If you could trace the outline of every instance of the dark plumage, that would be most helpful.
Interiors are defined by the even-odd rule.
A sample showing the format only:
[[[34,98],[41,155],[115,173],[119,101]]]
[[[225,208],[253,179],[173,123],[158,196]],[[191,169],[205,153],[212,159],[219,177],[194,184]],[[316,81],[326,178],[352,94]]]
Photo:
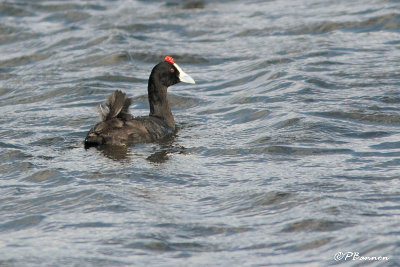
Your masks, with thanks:
[[[105,103],[99,106],[99,111],[101,118],[101,122],[97,123],[89,132],[85,139],[85,148],[101,145],[113,145],[130,144],[152,142],[174,132],[175,128],[175,123],[167,98],[167,88],[170,86],[180,82],[195,83],[193,79],[182,70],[174,61],[172,57],[166,57],[164,62],[157,64],[153,69],[150,75],[148,83],[148,98],[150,106],[150,112],[149,116],[141,117],[133,117],[129,112],[129,107],[131,103],[131,99],[124,93],[118,90],[112,93],[108,98]]]

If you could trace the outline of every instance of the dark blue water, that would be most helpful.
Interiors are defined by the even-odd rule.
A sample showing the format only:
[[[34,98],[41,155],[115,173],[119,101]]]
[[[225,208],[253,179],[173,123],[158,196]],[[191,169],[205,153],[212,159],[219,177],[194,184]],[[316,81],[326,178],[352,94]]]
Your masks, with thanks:
[[[0,266],[315,266],[338,265],[400,266],[400,94],[400,2],[387,0],[353,1],[249,1],[2,1],[0,8]],[[85,133],[97,122],[96,108],[114,89],[122,90],[135,99],[130,112],[135,115],[148,115],[147,79],[153,66],[167,55],[174,56],[177,63],[197,81],[196,85],[180,84],[168,89],[178,129],[177,135],[157,143],[107,149],[83,149]],[[358,258],[352,256],[388,258]]]

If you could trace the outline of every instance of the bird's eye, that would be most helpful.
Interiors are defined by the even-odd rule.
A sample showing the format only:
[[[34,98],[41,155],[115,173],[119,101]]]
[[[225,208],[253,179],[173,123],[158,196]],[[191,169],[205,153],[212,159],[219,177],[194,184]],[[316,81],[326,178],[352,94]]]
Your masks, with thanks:
[[[170,70],[171,73],[174,73],[175,71],[172,67]]]

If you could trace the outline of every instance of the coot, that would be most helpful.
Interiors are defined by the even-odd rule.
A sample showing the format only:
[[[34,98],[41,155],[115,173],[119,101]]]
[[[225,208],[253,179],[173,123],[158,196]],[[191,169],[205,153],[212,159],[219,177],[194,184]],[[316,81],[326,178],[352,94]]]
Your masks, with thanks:
[[[196,82],[177,65],[172,57],[167,56],[164,61],[156,65],[151,72],[148,82],[148,97],[150,108],[150,112],[149,116],[139,117],[133,117],[129,112],[129,107],[131,103],[131,99],[124,93],[118,90],[113,92],[108,98],[105,103],[99,106],[99,111],[102,121],[98,123],[90,130],[85,139],[85,148],[102,145],[119,145],[152,142],[174,132],[175,128],[174,118],[171,111],[167,98],[167,88],[179,82],[194,83]]]

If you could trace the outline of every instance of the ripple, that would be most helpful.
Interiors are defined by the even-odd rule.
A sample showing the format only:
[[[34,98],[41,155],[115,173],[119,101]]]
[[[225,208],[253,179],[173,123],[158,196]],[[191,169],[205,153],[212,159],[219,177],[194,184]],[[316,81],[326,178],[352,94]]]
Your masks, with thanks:
[[[338,89],[342,88],[341,86],[335,83],[331,83],[320,79],[314,78],[310,78],[306,80],[306,82],[312,85],[317,87],[318,88],[334,89]]]
[[[84,222],[86,223],[71,224],[67,224],[62,227],[63,228],[101,228],[105,227],[105,228],[114,226],[110,223],[96,222]]]
[[[116,65],[122,62],[130,61],[132,59],[130,54],[128,53],[130,52],[116,52],[118,53],[114,53],[105,55],[100,55],[85,57],[81,59],[70,62],[70,64],[74,65],[77,64],[88,66],[93,66],[91,67],[102,65],[102,66],[106,65],[111,66]]]
[[[157,227],[170,229],[170,231],[177,231],[184,232],[187,238],[196,237],[200,237],[216,235],[224,234],[227,235],[245,232],[252,230],[246,227],[234,227],[227,225],[223,224],[219,225],[211,225],[189,224],[183,224],[165,223],[154,225]]]
[[[149,63],[153,64],[157,62],[160,62],[165,57],[165,53],[151,53],[153,52],[146,53],[136,52],[134,51],[129,53],[132,60],[136,61]],[[204,64],[209,62],[210,61],[205,58],[200,56],[170,53],[168,54],[174,58],[177,63],[178,61],[180,66],[183,64],[187,63],[193,65]]]
[[[20,31],[21,29],[19,28],[10,26],[6,24],[0,23],[0,35],[9,35],[14,34]]]
[[[387,14],[370,18],[366,20],[353,22],[324,22],[306,27],[299,28],[293,31],[289,31],[288,34],[321,34],[326,33],[337,30],[348,30],[356,32],[368,32],[386,30],[391,30],[398,31],[400,24],[400,15],[396,13]]]
[[[21,6],[21,8],[17,6],[20,4],[16,3],[2,2],[0,4],[0,13],[2,13],[5,15],[13,17],[15,16],[19,17],[23,17],[32,15],[32,13],[30,12],[25,8]]]
[[[392,255],[398,238],[400,143],[399,139],[400,107],[398,70],[400,17],[397,1],[342,1],[338,3],[311,1],[214,1],[170,0],[142,1],[102,0],[88,2],[76,1],[1,1],[0,6],[0,128],[0,197],[2,202],[0,217],[0,249],[5,251],[0,264],[20,266],[30,265],[123,266],[183,266],[210,265],[233,266],[292,265],[330,265],[338,247],[355,248],[364,255]],[[134,115],[148,115],[146,81],[152,66],[163,59],[165,55],[170,55],[199,82],[195,85],[170,87],[169,100],[177,117],[179,131],[169,139],[152,144],[84,150],[82,141],[98,115],[93,109],[115,88],[132,92],[135,102],[131,110]]]
[[[86,12],[74,11],[64,11],[49,16],[44,19],[44,21],[50,22],[59,21],[61,20],[68,23],[77,22],[90,18],[91,16],[90,14]]]
[[[18,66],[25,65],[36,62],[44,60],[54,55],[56,53],[54,52],[49,52],[45,53],[39,54],[34,54],[27,56],[23,56],[5,60],[0,61],[0,65],[1,65],[4,67],[13,67]]]
[[[346,222],[338,221],[323,220],[311,219],[306,219],[302,220],[287,224],[282,230],[282,232],[293,232],[314,231],[321,232],[332,231],[336,231],[354,225],[354,224]]]
[[[40,138],[40,139],[30,143],[31,145],[38,146],[52,146],[63,143],[66,140],[62,137],[58,136],[53,136],[55,137],[48,137]]]
[[[340,111],[317,112],[312,114],[312,115],[330,118],[349,120],[360,121],[372,123],[391,124],[399,124],[400,122],[400,115],[394,114],[377,113],[372,113],[361,110],[361,111],[346,112]]]
[[[114,29],[123,30],[130,33],[135,33],[143,31],[147,31],[153,28],[149,25],[138,23],[137,24],[123,25],[112,25],[104,26],[99,29],[101,29],[105,30],[106,29]],[[144,56],[142,53],[141,56]]]
[[[77,10],[84,10],[82,9],[91,10],[103,11],[107,9],[103,5],[89,4],[85,4],[65,3],[39,3],[33,6],[37,11],[46,12],[52,12],[72,10],[74,11]]]
[[[138,82],[143,82],[146,80],[133,77],[129,77],[120,75],[100,75],[102,76],[98,76],[91,78],[83,79],[83,81],[96,81],[115,82],[129,82],[133,83]]]
[[[204,8],[206,3],[205,2],[200,0],[201,1],[190,1],[184,4],[182,8],[185,9],[202,9]]]
[[[42,170],[44,171],[40,171],[36,172],[32,175],[25,179],[25,181],[34,182],[39,182],[50,181],[54,182],[54,179],[60,178],[62,176],[60,172],[49,170]]]
[[[22,159],[30,158],[31,156],[18,150],[8,150],[10,151],[6,151],[0,152],[0,161],[3,163],[8,161],[12,161],[13,162],[17,160]],[[17,146],[6,144],[0,143],[0,146],[4,148],[18,148]]]
[[[8,231],[16,231],[30,228],[34,227],[38,225],[46,218],[45,216],[37,215],[31,215],[33,216],[28,216],[24,217],[14,220],[6,222],[2,224],[0,224],[0,230],[1,232]]]
[[[194,97],[178,95],[170,93],[169,93],[167,97],[171,108],[176,109],[185,109],[194,107],[199,106],[206,103],[206,102]],[[142,95],[135,97],[132,98],[133,103],[140,102],[142,103],[141,108],[145,108],[148,109],[148,98],[147,94],[143,95]]]
[[[60,191],[43,194],[39,196],[31,195],[21,199],[19,201],[11,203],[4,209],[10,211],[17,208],[20,213],[50,214],[55,212],[54,208],[59,211],[62,210],[68,210],[84,206],[86,203],[91,201],[91,197],[93,197],[95,190],[82,190],[78,191],[70,190],[60,190]],[[63,185],[64,187],[67,183],[62,183],[57,186]]]
[[[270,111],[266,110],[246,109],[242,109],[240,110],[236,111],[227,114],[223,117],[227,120],[232,120],[233,125],[234,124],[241,124],[260,119],[264,118],[266,115],[270,114]]]
[[[225,113],[234,109],[236,107],[223,107],[225,108],[210,109],[206,109],[208,110],[198,112],[199,115],[205,115],[216,114]]]
[[[298,124],[301,119],[299,118],[293,118],[289,119],[279,122],[273,126],[279,129],[282,129],[287,127],[291,127],[297,124]]]
[[[274,210],[284,209],[285,208],[292,207],[300,202],[296,199],[296,194],[290,193],[289,192],[271,191],[272,192],[267,192],[248,194],[248,192],[236,193],[236,196],[231,196],[222,200],[219,200],[219,204],[221,207],[218,211],[229,211],[229,214],[246,214],[246,216],[257,216],[264,212],[270,213]]]
[[[400,142],[384,142],[376,145],[372,145],[370,146],[371,148],[380,150],[385,149],[399,149],[400,147]]]
[[[169,242],[171,241],[163,241],[133,242],[125,246],[125,248],[136,249],[143,249],[153,251],[178,251],[199,252],[208,252],[217,250],[215,245],[206,245],[196,242]]]
[[[4,179],[6,177],[14,177],[23,173],[25,173],[31,170],[34,166],[31,162],[22,162],[18,161],[20,162],[15,162],[3,164],[0,165],[0,172],[9,175],[4,175]]]
[[[241,97],[237,98],[233,101],[231,102],[234,104],[242,104],[259,103],[267,103],[272,100],[269,97],[265,96],[244,96],[246,97]]]
[[[274,145],[270,146],[266,146],[249,148],[223,149],[207,149],[199,147],[200,148],[192,148],[191,150],[198,153],[210,156],[235,155],[262,154],[275,154],[297,156],[305,156],[322,155],[345,154],[353,153],[353,150],[349,149],[341,148],[331,148],[303,147],[299,147],[281,146]]]
[[[316,249],[320,247],[322,247],[334,240],[334,238],[332,237],[323,237],[315,240],[313,240],[309,242],[302,242],[299,244],[293,246],[285,247],[284,250],[289,251],[301,251],[305,250]]]
[[[353,138],[370,139],[386,137],[391,135],[391,133],[384,131],[356,131],[352,129],[352,130],[343,135]]]

